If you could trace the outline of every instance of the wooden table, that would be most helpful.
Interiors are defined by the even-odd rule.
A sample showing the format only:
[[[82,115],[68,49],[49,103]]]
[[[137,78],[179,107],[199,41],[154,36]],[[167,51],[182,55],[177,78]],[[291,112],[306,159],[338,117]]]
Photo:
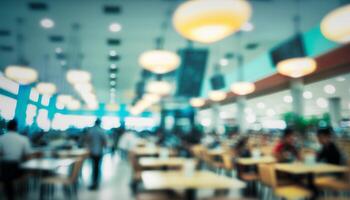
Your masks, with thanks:
[[[270,156],[261,156],[263,157],[252,158],[254,157],[246,158],[239,158],[237,159],[237,163],[241,165],[253,165],[264,164],[275,163],[276,161],[276,159],[274,157]]]
[[[209,149],[207,152],[208,155],[213,156],[219,156],[225,153],[226,151],[225,150],[221,148],[216,148],[218,149]]]
[[[139,157],[142,156],[155,156],[159,155],[163,148],[164,149],[166,148],[156,147],[136,147],[136,148],[131,151],[135,154],[135,155]],[[168,149],[169,151],[169,155],[175,155],[175,152],[172,150]]]
[[[313,191],[313,195],[311,199],[317,199],[319,194],[318,188],[315,186],[314,179],[315,175],[323,174],[336,173],[343,173],[349,171],[348,167],[329,164],[323,163],[307,164],[299,162],[300,163],[290,163],[276,164],[275,167],[276,170],[279,171],[291,174],[298,175],[306,175],[308,183],[308,188],[309,188]]]
[[[76,161],[76,159],[70,158],[41,158],[39,159],[32,159],[25,162],[21,164],[21,168],[27,170],[46,171],[53,171],[60,167],[63,167],[68,166],[72,164]]]
[[[161,158],[145,157],[139,159],[139,165],[144,168],[153,168],[172,167],[182,167],[185,162],[188,159],[177,157]]]
[[[212,172],[206,171],[198,171],[194,172],[193,176],[189,177],[185,175],[183,171],[145,171],[141,173],[142,180],[145,188],[149,190],[162,190],[173,189],[186,190],[186,200],[192,200],[196,199],[196,189],[240,189],[245,188],[246,184],[240,180],[218,175]]]
[[[69,150],[60,150],[55,153],[60,157],[79,157],[88,156],[89,154],[89,150],[85,149],[73,149]]]

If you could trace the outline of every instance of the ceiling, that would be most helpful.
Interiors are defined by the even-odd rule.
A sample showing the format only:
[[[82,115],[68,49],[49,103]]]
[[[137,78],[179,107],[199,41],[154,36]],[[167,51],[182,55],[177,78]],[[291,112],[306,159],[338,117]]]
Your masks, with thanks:
[[[31,0],[0,0],[0,30],[10,30],[10,35],[0,35],[0,46],[7,46],[14,47],[13,51],[0,50],[0,69],[4,69],[7,65],[12,64],[16,61],[15,31],[16,25],[16,18],[21,17],[26,20],[22,28],[25,38],[24,49],[25,55],[31,66],[40,70],[41,80],[46,73],[48,78],[57,84],[61,93],[74,92],[65,81],[65,68],[60,65],[60,61],[55,57],[55,48],[60,47],[68,53],[70,45],[69,39],[72,33],[72,23],[79,23],[81,27],[80,36],[84,58],[81,67],[91,72],[93,76],[93,84],[99,100],[106,103],[109,99],[109,79],[108,68],[111,63],[108,58],[109,50],[115,49],[122,59],[116,62],[119,69],[117,85],[117,101],[127,103],[131,101],[136,82],[140,79],[141,68],[138,64],[138,57],[142,52],[155,47],[154,39],[160,35],[160,26],[166,20],[171,23],[168,11],[173,9],[183,1],[177,0],[90,0],[35,0],[35,2],[45,2],[49,8],[44,11],[34,11],[29,9],[28,4]],[[247,60],[251,60],[279,42],[289,37],[293,32],[292,18],[296,11],[296,0],[252,0],[253,14],[251,21],[254,26],[254,30],[243,35],[243,46],[250,43],[259,43],[258,48],[244,52]],[[336,1],[322,0],[303,0],[300,9],[302,20],[301,29],[305,31],[318,25],[323,16],[340,4]],[[237,51],[237,38],[232,36],[224,40],[208,46],[193,44],[197,47],[206,47],[210,49],[210,55],[206,73],[206,78],[210,77],[212,66],[227,53]],[[186,46],[186,41],[173,30],[171,25],[165,35],[165,48],[175,51]],[[111,14],[107,15],[103,12],[104,5],[120,5],[121,13],[115,15]],[[43,29],[39,23],[41,19],[46,17],[53,19],[55,23],[54,29]],[[117,33],[108,32],[108,25],[113,22],[119,22],[122,26],[122,30]],[[121,44],[115,47],[107,46],[106,38],[117,38],[121,40]],[[51,35],[63,35],[65,40],[60,43],[51,42],[47,37]],[[48,71],[44,66],[44,54],[50,54],[51,60]],[[234,67],[233,62],[223,68],[223,71],[230,70]],[[74,67],[70,62],[67,67]]]

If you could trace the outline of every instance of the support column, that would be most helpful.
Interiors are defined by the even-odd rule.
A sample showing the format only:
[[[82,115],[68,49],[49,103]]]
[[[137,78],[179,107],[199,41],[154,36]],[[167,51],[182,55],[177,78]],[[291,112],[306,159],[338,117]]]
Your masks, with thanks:
[[[215,103],[212,105],[211,112],[212,112],[211,115],[211,121],[212,121],[211,125],[211,129],[216,133],[220,132],[219,131],[220,117],[220,113],[219,104]]]
[[[301,79],[293,79],[291,82],[291,95],[293,99],[292,106],[292,112],[298,116],[303,116],[304,112],[304,107],[303,90],[303,83]]]
[[[27,85],[20,85],[18,94],[16,108],[15,114],[15,118],[16,120],[17,118],[19,131],[23,130],[25,128],[26,122],[26,112],[30,95],[31,89],[31,87]]]
[[[239,128],[239,133],[241,134],[245,134],[247,129],[247,125],[245,117],[246,99],[246,97],[244,96],[240,96],[238,97],[237,98],[237,109],[236,116],[237,124]]]
[[[341,98],[339,97],[332,97],[328,99],[329,105],[329,109],[331,124],[334,129],[339,128],[341,119]]]

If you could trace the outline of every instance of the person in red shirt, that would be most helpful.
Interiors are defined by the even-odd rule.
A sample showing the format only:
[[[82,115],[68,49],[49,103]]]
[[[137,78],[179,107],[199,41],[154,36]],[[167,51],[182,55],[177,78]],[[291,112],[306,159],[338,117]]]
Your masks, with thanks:
[[[290,128],[286,128],[284,131],[284,132],[281,139],[274,148],[273,152],[278,162],[292,162],[299,159],[299,153],[297,148],[295,144],[296,142],[296,132],[295,130]]]

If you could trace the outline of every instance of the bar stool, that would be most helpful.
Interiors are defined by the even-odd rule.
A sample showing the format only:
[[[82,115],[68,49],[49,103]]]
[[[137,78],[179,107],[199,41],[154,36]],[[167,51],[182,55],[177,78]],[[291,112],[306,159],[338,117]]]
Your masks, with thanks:
[[[263,194],[263,198],[267,195],[268,199],[272,199],[273,197],[274,196],[285,199],[290,200],[303,199],[307,199],[311,197],[313,193],[309,190],[301,186],[297,185],[287,185],[279,186],[276,174],[276,171],[273,164],[261,164],[258,166],[259,170],[260,179],[262,183],[267,189],[267,193],[268,194]]]

